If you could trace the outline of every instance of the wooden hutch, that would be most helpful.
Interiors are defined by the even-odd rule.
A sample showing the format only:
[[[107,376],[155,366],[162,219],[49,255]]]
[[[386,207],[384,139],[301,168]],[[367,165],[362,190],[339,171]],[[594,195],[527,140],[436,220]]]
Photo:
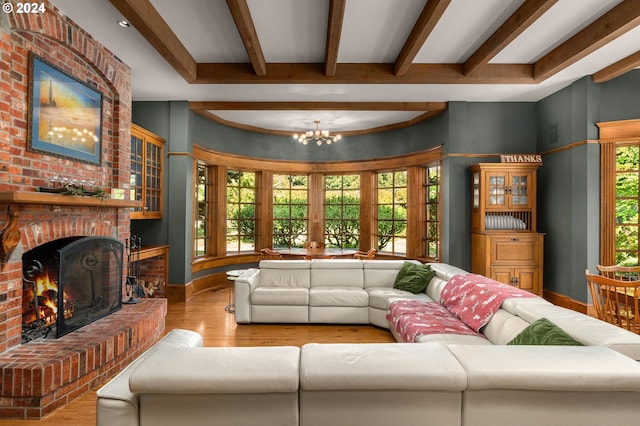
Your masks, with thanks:
[[[472,202],[471,269],[473,273],[481,274],[496,280],[542,296],[543,258],[543,234],[536,231],[536,172],[541,163],[479,163],[470,167],[472,179]]]

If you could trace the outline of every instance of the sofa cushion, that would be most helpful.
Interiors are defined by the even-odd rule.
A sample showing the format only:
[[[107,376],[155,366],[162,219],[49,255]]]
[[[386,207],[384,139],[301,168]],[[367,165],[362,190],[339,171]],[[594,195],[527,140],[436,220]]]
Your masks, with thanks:
[[[397,289],[408,291],[414,294],[420,293],[424,291],[435,274],[431,269],[429,265],[416,265],[410,262],[406,262],[399,271],[397,275],[393,287]]]
[[[315,259],[311,261],[311,287],[352,287],[363,288],[364,284],[362,261],[357,259]]]
[[[420,389],[433,390],[460,391],[467,385],[464,371],[453,355],[444,346],[437,344],[429,344],[419,345],[398,343],[340,344],[324,344],[313,343],[303,345],[301,349],[300,376],[300,385],[303,390],[357,390],[366,389],[377,391],[386,389],[397,390],[416,390]]]
[[[432,300],[436,301],[440,301],[442,291],[446,285],[448,281],[440,277],[436,274],[431,280],[425,292]]]
[[[559,327],[547,319],[546,318],[542,318],[532,323],[517,336],[507,344],[512,345],[562,345],[583,346],[582,344],[571,337]]]
[[[369,299],[368,294],[363,288],[345,287],[314,287],[310,289],[309,296],[309,306],[339,306],[362,307],[369,307]]]
[[[251,294],[251,303],[255,305],[309,305],[309,289],[305,288],[290,288],[268,287],[257,287]]]
[[[259,287],[281,287],[298,288],[296,287],[306,288],[310,288],[310,262],[305,260],[266,260],[260,262],[260,280]]]
[[[444,345],[453,344],[476,345],[492,345],[491,341],[480,335],[447,334],[422,334],[415,338],[415,343],[439,343]]]
[[[369,306],[376,309],[387,310],[389,305],[389,300],[400,299],[408,299],[417,300],[432,301],[426,294],[422,293],[418,294],[414,294],[410,292],[393,288],[381,287],[371,287],[366,289],[369,295]]]
[[[363,260],[364,280],[364,288],[375,287],[393,287],[398,272],[403,266],[406,261],[418,265],[422,265],[422,263],[416,260]]]
[[[487,389],[491,390],[506,389],[521,389],[577,391],[640,391],[640,364],[629,358],[610,349],[597,346],[519,346],[497,345],[481,346],[459,345],[447,345],[448,349],[454,354],[467,373],[468,390]]]
[[[450,280],[453,276],[463,274],[467,274],[468,272],[460,268],[444,263],[429,263],[432,270],[436,272],[436,275],[444,280]]]
[[[128,383],[133,393],[154,393],[165,394],[169,392],[177,394],[228,393],[252,393],[297,392],[299,387],[299,363],[300,351],[299,347],[279,346],[268,347],[209,347],[166,349],[157,351],[144,360],[132,373]]]
[[[492,317],[490,321],[480,330],[493,344],[500,345],[506,344],[512,340],[526,328],[530,325],[530,323],[515,315],[503,309],[499,309]]]

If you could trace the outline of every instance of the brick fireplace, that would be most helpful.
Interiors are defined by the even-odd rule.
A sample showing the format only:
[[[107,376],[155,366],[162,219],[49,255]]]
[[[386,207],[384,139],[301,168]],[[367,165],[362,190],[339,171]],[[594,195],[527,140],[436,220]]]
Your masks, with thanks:
[[[57,339],[39,339],[22,344],[23,254],[41,245],[61,238],[105,237],[124,242],[130,235],[130,201],[103,199],[95,197],[43,193],[36,190],[49,186],[57,178],[66,177],[92,182],[93,186],[109,192],[112,188],[128,190],[130,170],[131,93],[129,68],[81,28],[44,0],[46,12],[42,14],[0,14],[0,229],[15,219],[20,241],[7,258],[0,262],[0,418],[40,418],[85,392],[102,384],[160,338],[164,330],[166,299],[146,299],[135,305],[129,305]],[[86,163],[31,150],[28,141],[29,82],[30,76],[29,57],[32,53],[102,94],[100,164]],[[123,274],[127,266],[124,258]]]

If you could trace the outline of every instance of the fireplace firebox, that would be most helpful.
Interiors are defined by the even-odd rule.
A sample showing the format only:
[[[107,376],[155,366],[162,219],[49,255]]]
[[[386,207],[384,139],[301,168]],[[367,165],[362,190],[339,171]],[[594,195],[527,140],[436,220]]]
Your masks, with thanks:
[[[71,237],[50,241],[23,254],[22,338],[22,344],[38,338],[51,337],[58,338],[122,308],[123,250],[123,244],[116,239],[105,237]]]

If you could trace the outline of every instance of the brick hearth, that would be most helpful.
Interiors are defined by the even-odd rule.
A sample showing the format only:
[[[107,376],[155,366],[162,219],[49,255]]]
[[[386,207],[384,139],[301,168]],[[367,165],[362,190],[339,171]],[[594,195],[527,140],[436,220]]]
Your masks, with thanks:
[[[96,388],[125,367],[160,338],[163,334],[167,303],[165,299],[141,299],[139,304],[124,305],[121,310],[58,339],[39,339],[4,352],[0,354],[1,375],[0,380],[0,418],[39,419],[88,391]]]

